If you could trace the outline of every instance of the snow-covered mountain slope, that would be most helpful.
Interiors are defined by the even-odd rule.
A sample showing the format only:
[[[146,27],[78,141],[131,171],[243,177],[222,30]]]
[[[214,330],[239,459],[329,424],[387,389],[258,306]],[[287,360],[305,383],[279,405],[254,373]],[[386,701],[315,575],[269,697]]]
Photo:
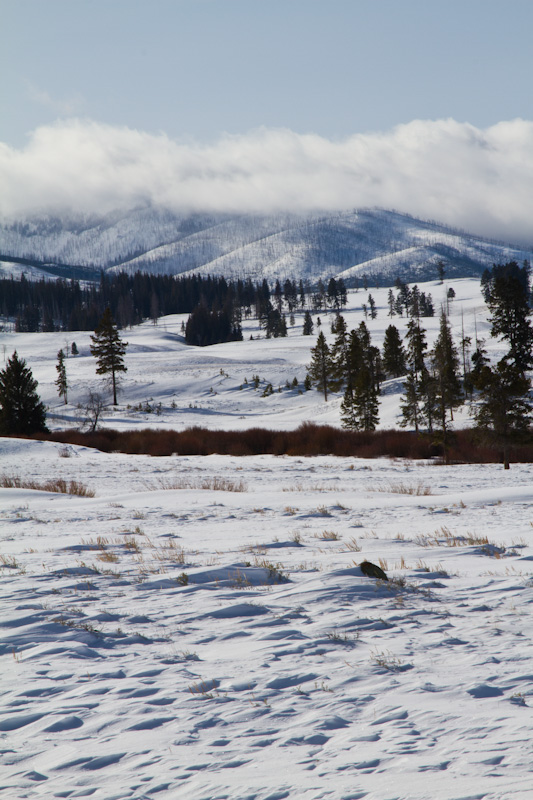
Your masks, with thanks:
[[[43,218],[0,224],[0,258],[18,257],[36,261],[42,266],[53,264],[90,267],[95,270],[123,270],[173,274],[196,273],[223,275],[230,279],[249,277],[256,280],[292,277],[313,281],[340,275],[350,284],[364,274],[390,283],[399,275],[406,280],[427,280],[434,277],[436,261],[444,261],[448,276],[478,276],[486,266],[515,259],[520,262],[533,256],[533,251],[499,243],[390,211],[368,209],[318,215],[209,215],[195,214],[178,216],[167,211],[141,208],[133,212],[100,218],[53,219]]]

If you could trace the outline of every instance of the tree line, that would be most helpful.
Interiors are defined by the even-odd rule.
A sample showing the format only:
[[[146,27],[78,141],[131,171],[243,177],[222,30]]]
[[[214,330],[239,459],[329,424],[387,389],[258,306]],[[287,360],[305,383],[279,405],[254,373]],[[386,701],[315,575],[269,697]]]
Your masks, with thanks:
[[[139,271],[135,273],[101,274],[98,282],[90,283],[64,279],[31,281],[22,275],[20,280],[5,277],[0,279],[0,315],[15,320],[15,330],[21,332],[93,330],[108,306],[119,328],[131,327],[148,319],[156,321],[161,315],[190,313],[201,307],[217,315],[223,314],[230,320],[230,329],[238,325],[242,315],[249,317],[256,313],[271,336],[279,335],[280,327],[276,319],[299,308],[342,308],[346,303],[346,288],[342,279],[331,278],[326,287],[321,280],[313,291],[307,282],[286,279],[283,283],[278,280],[271,287],[266,280],[256,283],[249,279],[228,281],[223,277],[193,275],[187,276],[153,275]],[[221,319],[214,316],[211,321],[216,328]]]

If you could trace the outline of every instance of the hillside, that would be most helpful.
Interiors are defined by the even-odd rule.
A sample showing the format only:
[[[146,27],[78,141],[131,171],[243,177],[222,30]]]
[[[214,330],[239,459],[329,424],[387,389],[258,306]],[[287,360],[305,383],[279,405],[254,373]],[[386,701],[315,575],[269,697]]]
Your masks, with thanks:
[[[19,274],[24,267],[30,274],[62,275],[66,277],[90,277],[94,271],[142,271],[171,274],[195,273],[221,275],[231,279],[250,277],[255,280],[297,277],[314,283],[320,278],[343,277],[348,286],[355,285],[364,274],[389,286],[398,275],[408,281],[432,280],[435,276],[435,263],[444,261],[448,277],[479,276],[485,267],[511,260],[521,261],[533,258],[533,251],[496,242],[392,211],[363,209],[332,214],[218,215],[195,214],[179,216],[167,211],[146,208],[125,214],[115,214],[100,218],[92,217],[62,219],[47,217],[0,224],[0,261],[4,274]]]
[[[150,321],[121,333],[129,344],[126,357],[127,369],[117,409],[107,407],[103,421],[104,425],[122,430],[148,426],[182,430],[194,424],[213,429],[240,430],[256,426],[287,430],[294,429],[303,421],[340,426],[341,392],[332,394],[327,403],[318,391],[301,392],[319,329],[323,331],[330,345],[335,337],[329,329],[336,313],[323,311],[313,313],[315,328],[312,336],[303,336],[304,310],[294,312],[294,326],[289,325],[287,337],[267,339],[256,318],[243,319],[243,340],[198,348],[185,343],[182,328],[188,314],[163,316],[156,326]],[[95,361],[89,350],[91,332],[16,333],[5,331],[1,339],[8,357],[14,349],[27,361],[39,383],[39,392],[50,409],[48,423],[52,429],[78,426],[81,412],[76,405],[84,402],[89,390],[103,391],[103,384],[95,371]],[[481,294],[479,280],[459,279],[441,284],[437,281],[419,285],[420,290],[432,296],[436,313],[434,317],[422,318],[430,348],[438,333],[440,308],[450,287],[457,295],[449,305],[449,320],[456,343],[464,336],[485,338],[489,356],[495,360],[503,354],[503,344],[490,338],[486,307]],[[393,322],[404,339],[409,319],[405,316],[388,317],[387,288],[371,289],[377,308],[377,319],[366,318],[362,306],[367,303],[369,291],[348,291],[348,305],[342,312],[350,330],[365,320],[375,346],[382,347],[385,330]],[[384,381],[380,401],[380,428],[397,428],[401,419],[400,401],[404,386],[401,378]],[[55,388],[57,352],[61,347],[69,351],[74,339],[80,355],[67,358],[66,365],[70,389],[68,407],[60,399]],[[454,415],[457,427],[470,426],[469,408],[467,404]],[[273,394],[262,396],[269,382],[274,390]],[[252,382],[254,374],[261,379],[256,390]],[[297,377],[298,387],[286,387]]]

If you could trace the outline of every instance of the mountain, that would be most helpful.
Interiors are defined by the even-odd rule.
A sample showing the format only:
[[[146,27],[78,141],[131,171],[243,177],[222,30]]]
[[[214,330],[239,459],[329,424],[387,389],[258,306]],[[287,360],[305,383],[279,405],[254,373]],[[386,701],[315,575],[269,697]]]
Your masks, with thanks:
[[[378,209],[364,209],[332,213],[299,215],[287,213],[273,215],[221,214],[177,214],[167,210],[144,208],[125,213],[116,213],[103,217],[41,217],[0,224],[0,260],[4,274],[25,271],[33,278],[41,274],[93,279],[100,271],[142,271],[177,275],[190,273],[223,275],[229,279],[249,277],[255,280],[295,277],[313,282],[333,276],[343,278],[349,287],[364,275],[390,285],[398,275],[407,281],[420,281],[435,278],[437,261],[443,260],[448,277],[477,277],[488,266],[513,260],[521,261],[533,258],[533,250],[495,241],[393,211]]]

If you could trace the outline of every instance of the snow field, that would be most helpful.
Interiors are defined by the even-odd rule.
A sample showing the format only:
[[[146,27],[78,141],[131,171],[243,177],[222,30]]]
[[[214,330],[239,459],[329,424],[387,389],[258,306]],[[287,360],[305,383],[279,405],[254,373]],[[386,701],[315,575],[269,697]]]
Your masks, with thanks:
[[[124,430],[139,427],[182,429],[195,425],[215,429],[236,430],[259,426],[276,429],[292,430],[304,421],[340,426],[341,392],[331,395],[327,403],[316,389],[300,394],[319,330],[316,321],[319,316],[329,345],[335,340],[329,329],[335,313],[321,311],[313,315],[315,323],[314,335],[302,336],[303,312],[298,311],[286,338],[265,339],[256,319],[243,320],[243,341],[198,348],[186,345],[180,328],[188,315],[163,317],[155,327],[150,321],[120,334],[129,344],[125,358],[126,370],[116,410],[110,404],[103,415],[103,426]],[[20,334],[4,332],[1,339],[4,361],[16,350],[27,361],[39,383],[38,391],[49,409],[48,424],[51,429],[78,427],[82,416],[76,405],[85,403],[89,390],[101,391],[108,400],[111,396],[96,372],[96,363],[90,352],[91,332]],[[476,335],[485,339],[488,353],[497,360],[505,350],[501,343],[490,339],[486,307],[481,295],[479,282],[469,279],[419,284],[420,290],[433,296],[436,316],[420,320],[426,330],[429,349],[438,334],[440,309],[451,286],[457,295],[449,305],[449,320],[457,347],[463,335],[471,337],[473,353]],[[347,308],[342,312],[350,330],[364,320],[371,334],[372,344],[381,348],[386,328],[391,324],[396,325],[404,339],[408,317],[388,317],[387,289],[369,286],[367,290],[349,291]],[[383,382],[379,406],[380,428],[398,428],[401,420],[400,399],[403,392],[403,381],[395,379]],[[69,404],[65,406],[55,386],[58,349],[69,350],[74,340],[81,354],[65,360],[69,388]],[[361,308],[370,293],[375,298],[378,314],[376,320],[366,319]],[[454,413],[456,427],[471,425],[468,405]],[[273,395],[262,396],[268,383],[272,383]],[[261,378],[258,389],[253,388],[252,379],[255,374]],[[300,382],[298,388],[286,388],[295,378]]]
[[[0,784],[8,797],[187,798],[191,800],[301,798],[436,799],[530,797],[533,675],[530,668],[533,466],[513,465],[507,473],[499,465],[443,466],[385,459],[260,457],[164,457],[124,456],[53,443],[0,439],[1,470],[38,483],[53,478],[76,479],[96,493],[90,498],[23,489],[0,489],[1,656],[2,684]],[[364,558],[382,565],[391,580],[385,584],[364,577],[357,566]]]

